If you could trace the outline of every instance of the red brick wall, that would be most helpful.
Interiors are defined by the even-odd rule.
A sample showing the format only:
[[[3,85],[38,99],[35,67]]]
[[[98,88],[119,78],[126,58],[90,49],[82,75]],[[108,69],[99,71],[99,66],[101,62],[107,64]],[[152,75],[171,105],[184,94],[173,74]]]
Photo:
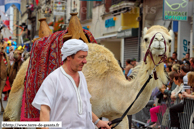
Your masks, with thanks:
[[[112,1],[113,0],[105,0],[105,11],[108,12],[109,12],[109,8],[111,7]]]
[[[81,21],[86,20],[87,8],[87,1],[81,1],[80,6],[80,19]]]

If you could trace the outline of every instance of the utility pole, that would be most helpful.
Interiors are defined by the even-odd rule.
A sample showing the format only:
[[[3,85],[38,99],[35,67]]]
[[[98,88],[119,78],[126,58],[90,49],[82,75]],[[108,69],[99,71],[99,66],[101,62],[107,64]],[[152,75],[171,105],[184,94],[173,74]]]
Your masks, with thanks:
[[[194,37],[194,0],[191,2],[193,3],[192,6],[192,17],[193,19],[192,24],[193,22],[192,29],[192,43],[190,43],[190,57],[193,57],[193,51]]]
[[[29,14],[28,10],[29,11],[27,8],[28,12],[27,10],[28,14],[27,12],[28,17],[27,15],[28,19],[27,17],[27,23],[26,23],[28,27],[28,22]],[[29,0],[27,0],[27,4],[29,7]]]
[[[17,14],[16,12],[17,16],[16,20],[17,18],[16,22],[16,25],[20,26],[19,25],[19,10],[16,8],[15,7]],[[17,44],[19,44],[19,29],[20,28],[16,27],[16,32],[17,40]]]

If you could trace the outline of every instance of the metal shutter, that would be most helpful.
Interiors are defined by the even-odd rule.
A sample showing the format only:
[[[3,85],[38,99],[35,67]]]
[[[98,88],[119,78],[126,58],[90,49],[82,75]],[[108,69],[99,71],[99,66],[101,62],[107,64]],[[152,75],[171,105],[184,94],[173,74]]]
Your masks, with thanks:
[[[138,37],[134,37],[130,38],[125,38],[124,41],[124,68],[125,66],[125,61],[128,59],[130,59],[135,58],[138,62],[138,57],[139,57],[138,53],[139,53],[138,41]]]

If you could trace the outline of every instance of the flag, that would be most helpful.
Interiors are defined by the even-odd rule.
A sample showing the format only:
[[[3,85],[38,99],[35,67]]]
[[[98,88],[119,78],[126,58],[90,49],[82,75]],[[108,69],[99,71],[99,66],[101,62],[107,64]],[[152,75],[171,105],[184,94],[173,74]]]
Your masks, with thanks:
[[[4,5],[4,0],[0,0],[0,6],[3,5]]]
[[[7,27],[8,27],[9,30],[10,28],[10,21],[8,20],[3,20],[3,25]]]
[[[36,0],[36,4],[38,5],[39,1],[40,0]]]
[[[21,0],[4,0],[5,8],[5,13],[9,8],[10,6],[15,5],[20,12],[21,12],[20,8]]]

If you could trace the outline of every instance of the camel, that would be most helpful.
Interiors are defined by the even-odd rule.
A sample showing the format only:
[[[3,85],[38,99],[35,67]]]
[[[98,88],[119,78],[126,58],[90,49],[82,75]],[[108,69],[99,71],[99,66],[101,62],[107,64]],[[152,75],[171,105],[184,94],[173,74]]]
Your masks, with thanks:
[[[23,55],[24,61],[28,59],[30,56],[30,52],[25,52]]]
[[[2,92],[5,85],[6,81],[9,71],[10,64],[9,61],[8,57],[4,50],[5,50],[5,46],[3,41],[2,40],[1,38],[0,43],[0,98],[1,108],[1,112],[4,112],[4,108],[2,102]]]
[[[137,74],[135,78],[130,81],[126,80],[118,63],[113,54],[106,48],[100,45],[94,44],[88,44],[89,50],[87,60],[87,64],[83,68],[83,72],[86,78],[88,86],[89,91],[92,97],[91,98],[92,109],[95,114],[99,117],[105,117],[111,120],[120,117],[132,102],[133,101],[143,85],[146,81],[151,73],[152,73],[155,66],[149,54],[147,57],[146,63],[142,61],[134,70]],[[153,59],[156,64],[160,61],[162,57],[161,56],[164,52],[167,56],[170,43],[172,40],[173,31],[169,31],[165,28],[161,26],[153,26],[149,29],[145,28],[144,31],[144,35],[142,45],[146,51],[149,46],[150,42],[153,36],[154,38],[149,50],[152,52]],[[24,88],[24,82],[25,74],[27,70],[29,59],[22,64],[21,68],[18,73],[12,87],[10,94],[9,100],[3,117],[4,121],[20,121],[20,112],[22,95]],[[152,91],[155,87],[159,87],[167,83],[168,79],[167,75],[164,71],[164,63],[160,63],[156,68],[156,71],[158,79],[156,81],[153,77],[147,85],[128,113],[128,115],[134,114],[140,111],[146,105],[149,100]],[[128,120],[126,116],[122,122],[118,125],[116,129],[124,129],[128,128]],[[164,50],[166,46],[166,51]],[[163,42],[166,41],[166,44]]]
[[[153,70],[155,66],[149,54],[146,60],[147,64],[143,61],[133,70],[134,74],[137,74],[135,78],[130,81],[126,80],[117,62],[111,52],[101,46],[95,45],[89,45],[89,52],[87,60],[87,64],[84,66],[83,71],[87,81],[89,91],[91,95],[92,111],[99,117],[107,117],[110,121],[116,118],[120,118],[125,111],[133,101]],[[146,27],[144,30],[144,34],[142,46],[146,51],[153,36],[155,35],[151,47],[150,45],[150,50],[153,56],[153,59],[156,64],[162,59],[159,55],[162,55],[165,51],[165,45],[166,47],[166,54],[168,54],[170,42],[172,41],[173,32],[169,31],[165,28],[161,26],[152,26],[148,31]],[[164,70],[164,63],[160,63],[156,68],[156,71],[158,79],[156,81],[153,77],[129,111],[128,114],[129,115],[135,114],[145,107],[151,95],[152,90],[156,87],[161,87],[162,85],[167,83],[168,79],[167,75]],[[118,125],[116,129],[124,129],[128,128],[128,120],[126,116],[122,122]],[[164,40],[166,41],[166,45],[164,44]]]
[[[21,56],[23,52],[23,49],[21,50],[16,49],[14,52],[14,58],[15,60],[13,64],[10,69],[9,78],[10,85],[12,86],[12,84],[16,76],[16,75],[20,68],[23,62],[21,59],[22,56]]]

